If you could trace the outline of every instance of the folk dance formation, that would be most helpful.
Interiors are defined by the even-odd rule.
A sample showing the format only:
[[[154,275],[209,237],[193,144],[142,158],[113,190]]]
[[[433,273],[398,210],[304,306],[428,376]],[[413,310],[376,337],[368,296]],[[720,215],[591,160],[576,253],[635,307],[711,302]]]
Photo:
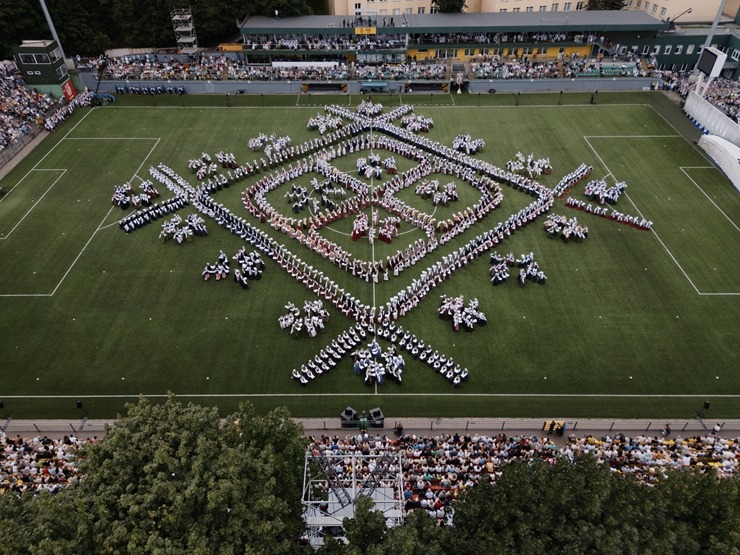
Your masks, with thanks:
[[[520,287],[524,287],[528,280],[544,285],[546,283],[547,277],[534,259],[534,253],[532,252],[527,254],[523,254],[516,260],[516,264],[519,269],[518,280]]]
[[[451,320],[454,331],[458,332],[462,324],[466,331],[472,331],[476,325],[484,326],[488,323],[483,312],[478,310],[478,306],[479,302],[477,298],[471,299],[466,307],[463,294],[455,297],[449,297],[445,295],[441,295],[441,304],[438,310],[439,317],[443,319]]]
[[[278,321],[281,329],[288,330],[290,334],[297,338],[302,330],[305,329],[309,336],[313,338],[320,332],[324,330],[330,316],[328,310],[324,308],[320,300],[304,301],[303,311],[303,315],[298,307],[293,302],[288,302],[285,306],[287,313],[279,317]]]
[[[458,151],[470,155],[480,152],[485,148],[485,141],[482,139],[473,139],[471,135],[467,134],[460,134],[453,139],[452,148]]]
[[[250,144],[255,150],[270,146],[269,155],[235,168],[227,161],[228,169],[194,186],[163,164],[149,170],[153,179],[166,187],[174,196],[154,210],[154,205],[123,218],[120,225],[127,233],[165,213],[190,205],[270,258],[322,300],[330,303],[356,323],[330,342],[313,359],[292,371],[292,376],[303,386],[335,366],[342,357],[355,351],[358,345],[379,336],[437,371],[454,386],[459,386],[469,377],[469,371],[395,323],[415,307],[437,286],[551,209],[555,199],[590,174],[591,168],[583,165],[563,179],[553,191],[526,175],[520,175],[470,156],[466,151],[444,145],[393,123],[413,110],[408,104],[384,113],[381,106],[365,99],[355,112],[339,106],[327,106],[325,112],[346,122],[339,128],[295,146],[286,138],[260,136],[261,145]],[[386,303],[378,306],[365,304],[257,227],[213,200],[210,195],[221,187],[261,173],[241,195],[246,209],[259,223],[269,225],[342,269],[368,282],[386,278],[420,263],[425,256],[481,220],[502,202],[501,183],[532,197],[532,202],[435,261]],[[369,230],[380,207],[391,215],[385,221],[395,228],[403,222],[422,230],[422,236],[383,260],[361,261],[318,232],[337,221],[364,213]],[[395,194],[434,174],[451,175],[479,190],[481,199],[443,222],[402,202]],[[267,194],[285,183],[293,183],[306,173],[319,173],[327,185],[347,193],[334,204],[312,214],[284,215],[267,200]],[[372,161],[378,163],[377,149],[415,161],[414,167],[372,188],[365,182],[332,166],[333,159],[351,154],[373,155]],[[513,262],[520,266],[520,284],[530,280],[544,283],[546,278],[531,254]],[[498,262],[500,272],[512,266],[506,257]]]
[[[627,187],[626,182],[618,182],[612,187],[609,188],[605,180],[593,180],[586,184],[584,191],[585,196],[589,198],[592,201],[596,201],[601,205],[608,203],[614,205],[618,200]]]
[[[151,181],[145,180],[139,186],[139,192],[135,192],[131,184],[127,181],[123,185],[115,186],[111,201],[113,205],[119,207],[123,210],[127,210],[130,207],[138,208],[151,206],[152,200],[158,198],[160,194],[153,185]]]
[[[181,217],[178,213],[172,218],[164,222],[159,235],[160,241],[166,242],[172,239],[178,244],[182,244],[186,242],[190,242],[194,236],[198,236],[202,237],[207,236],[207,230],[204,219],[197,214],[191,213],[186,218],[184,224]]]
[[[242,247],[232,258],[238,266],[234,271],[233,277],[235,282],[240,285],[243,289],[247,289],[249,285],[249,280],[260,280],[265,266],[258,252],[247,252],[246,247]],[[217,281],[223,280],[227,278],[230,272],[230,263],[229,258],[221,249],[216,263],[206,263],[202,275],[204,281],[208,280],[213,277]]]
[[[588,237],[588,227],[578,224],[577,218],[568,218],[565,216],[552,214],[545,220],[544,227],[549,237],[561,237],[564,242],[574,239],[580,241]]]
[[[535,159],[534,154],[529,154],[526,158],[521,152],[517,152],[514,159],[507,162],[507,170],[520,175],[524,175],[528,177],[537,179],[544,175],[551,174],[553,170],[549,158]]]
[[[397,353],[395,345],[391,345],[388,349],[383,350],[374,337],[371,342],[365,347],[357,350],[350,353],[353,361],[353,369],[355,374],[359,376],[364,376],[364,381],[366,385],[383,385],[388,378],[398,384],[402,384],[402,373],[405,367],[405,363],[403,357]]]
[[[554,195],[558,198],[561,199],[574,187],[581,181],[587,178],[591,173],[593,168],[582,163],[576,170],[564,176],[556,186],[553,191]]]

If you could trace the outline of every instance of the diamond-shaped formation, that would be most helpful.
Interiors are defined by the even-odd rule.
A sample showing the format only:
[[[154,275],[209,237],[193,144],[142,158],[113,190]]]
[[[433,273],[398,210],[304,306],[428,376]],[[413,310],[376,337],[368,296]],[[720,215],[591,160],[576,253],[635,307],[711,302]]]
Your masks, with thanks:
[[[395,321],[410,311],[437,285],[552,207],[554,193],[530,178],[519,176],[395,125],[393,121],[413,111],[413,106],[405,105],[385,113],[381,106],[364,100],[356,113],[339,106],[327,106],[326,112],[349,122],[318,138],[271,153],[270,159],[229,169],[227,174],[214,175],[196,188],[162,163],[151,175],[173,193],[176,200],[138,212],[125,220],[139,226],[188,204],[265,253],[304,285],[356,322],[353,328],[343,333],[315,357],[315,364],[325,364],[349,353],[360,337],[367,333],[401,341],[427,353],[437,353],[408,331],[396,332]],[[212,200],[211,194],[250,176],[258,178],[242,194],[244,206],[252,216],[311,249],[341,269],[372,282],[395,276],[483,219],[501,204],[503,196],[499,182],[535,197],[531,203],[421,271],[421,278],[396,294],[386,304],[377,306],[363,303],[332,280],[251,223]],[[335,235],[352,231],[360,213],[385,224],[387,234],[394,235],[388,224],[397,225],[398,236],[408,233],[408,238],[386,237],[398,250],[382,259],[357,257],[350,246],[340,246]],[[444,208],[425,205],[415,198],[415,188],[423,180],[437,180],[458,190],[464,187],[475,193],[462,195],[470,201]],[[379,154],[381,159],[391,156],[398,158],[397,171],[375,179],[375,172],[361,176],[356,170],[357,158]],[[440,367],[432,366],[457,386],[467,377],[467,371],[445,356]]]

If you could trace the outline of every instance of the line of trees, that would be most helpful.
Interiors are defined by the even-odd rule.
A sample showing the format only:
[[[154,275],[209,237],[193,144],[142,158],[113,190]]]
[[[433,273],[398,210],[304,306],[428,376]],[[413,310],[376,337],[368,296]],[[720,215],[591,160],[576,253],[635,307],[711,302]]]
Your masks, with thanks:
[[[66,55],[96,56],[111,48],[130,47],[175,47],[175,39],[170,16],[171,10],[179,5],[166,0],[45,0]],[[311,8],[306,0],[255,0],[239,3],[227,0],[189,0],[181,5],[191,9],[200,45],[214,45],[233,38],[238,32],[237,24],[249,15],[274,16],[274,10],[279,10],[280,17],[288,17],[311,14]],[[24,40],[52,38],[38,0],[0,0],[0,59],[12,58],[12,47]]]
[[[132,553],[204,554],[216,553],[285,554],[314,552],[298,541],[303,531],[301,503],[305,441],[302,429],[283,408],[260,417],[247,403],[222,422],[216,409],[183,403],[172,397],[158,405],[142,399],[107,432],[105,439],[84,449],[84,480],[56,494],[0,494],[0,552],[17,554]],[[570,462],[562,458],[557,464],[535,461],[506,464],[496,484],[482,483],[464,492],[455,503],[453,526],[440,526],[422,510],[411,513],[403,526],[387,530],[383,514],[374,510],[370,498],[360,498],[353,518],[344,521],[348,545],[329,539],[318,553],[360,555],[465,555],[480,553],[540,555],[544,553],[590,554],[603,553],[740,554],[740,478],[717,479],[714,475],[675,471],[652,487],[613,473],[607,466],[587,457]]]

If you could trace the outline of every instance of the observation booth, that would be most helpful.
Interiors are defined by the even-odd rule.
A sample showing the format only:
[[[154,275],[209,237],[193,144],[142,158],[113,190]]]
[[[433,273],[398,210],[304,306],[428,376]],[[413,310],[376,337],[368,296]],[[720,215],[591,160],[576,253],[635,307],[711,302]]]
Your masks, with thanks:
[[[36,90],[41,93],[49,94],[57,99],[63,95],[68,102],[77,94],[70,77],[58,43],[53,40],[23,40],[20,45],[13,48],[14,55],[16,63],[23,77],[27,87]]]

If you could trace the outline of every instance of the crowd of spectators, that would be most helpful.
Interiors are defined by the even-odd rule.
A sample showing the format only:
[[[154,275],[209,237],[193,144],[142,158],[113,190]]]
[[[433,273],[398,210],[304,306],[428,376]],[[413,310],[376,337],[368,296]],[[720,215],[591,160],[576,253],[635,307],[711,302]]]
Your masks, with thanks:
[[[240,57],[233,57],[224,55],[204,54],[195,59],[153,55],[122,56],[117,58],[99,59],[94,64],[86,64],[87,69],[93,70],[104,65],[103,78],[113,80],[187,81],[210,80],[233,80],[286,81],[297,80],[330,81],[353,79],[363,80],[372,79],[395,80],[442,80],[446,78],[446,66],[442,64],[424,64],[411,61],[397,64],[359,65],[353,68],[342,62],[338,62],[328,65],[324,63],[313,65],[298,63],[294,66],[282,64],[249,64]]]
[[[398,49],[407,47],[405,35],[390,35],[386,34],[378,35],[353,35],[320,35],[316,36],[302,35],[285,35],[280,37],[268,36],[246,36],[245,49],[250,50],[303,50],[336,51],[340,50],[353,51]]]
[[[0,455],[0,494],[11,491],[16,493],[44,491],[56,493],[64,486],[77,483],[82,476],[78,465],[82,458],[82,451],[87,444],[97,442],[97,438],[87,439],[80,439],[73,435],[67,435],[60,439],[45,437],[24,438],[19,435],[11,437],[0,431],[0,440],[2,444],[2,451]]]
[[[410,43],[417,44],[494,44],[517,43],[551,43],[566,42],[580,44],[591,44],[605,41],[605,37],[590,32],[560,33],[534,32],[530,33],[500,33],[423,33],[410,35]]]
[[[541,460],[552,464],[563,458],[571,462],[580,457],[593,456],[598,463],[608,465],[613,473],[632,477],[649,485],[665,478],[668,469],[700,473],[715,472],[717,477],[730,477],[736,475],[740,461],[740,438],[731,439],[710,434],[684,438],[680,437],[617,434],[598,437],[588,435],[581,437],[569,436],[565,446],[559,448],[550,436],[459,434],[431,436],[402,435],[398,438],[362,432],[341,439],[337,436],[310,437],[308,451],[316,457],[331,456],[336,476],[341,480],[349,480],[353,473],[362,481],[372,478],[372,462],[358,461],[359,467],[352,468],[352,455],[380,455],[391,452],[400,454],[401,468],[391,467],[401,473],[403,482],[403,501],[405,510],[424,509],[432,518],[445,519],[444,508],[449,507],[463,490],[482,481],[496,482],[507,463]]]
[[[4,149],[37,126],[44,125],[47,114],[57,106],[57,102],[51,96],[38,93],[26,88],[22,76],[14,62],[5,61],[0,63],[0,150]]]
[[[723,112],[729,117],[735,121],[740,123],[740,81],[723,78],[717,78],[711,84],[704,95],[704,99]],[[688,96],[688,85],[685,89],[685,96]]]
[[[40,93],[26,88],[23,78],[14,62],[5,61],[0,63],[0,151],[9,146],[23,136],[42,126],[48,131],[53,131],[80,106],[91,106],[94,96],[90,91],[83,91],[77,94],[71,101],[67,102],[63,99],[55,100],[52,96]]]
[[[506,463],[539,459],[552,463],[563,458],[571,462],[581,456],[592,456],[601,464],[608,465],[613,473],[633,477],[643,483],[652,484],[666,477],[666,470],[677,470],[701,473],[713,472],[720,478],[736,476],[740,465],[740,438],[721,437],[714,432],[689,437],[671,436],[669,430],[666,435],[653,436],[641,434],[629,436],[620,433],[598,437],[591,435],[580,437],[570,434],[565,445],[559,448],[550,436],[458,434],[431,436],[402,435],[398,438],[364,432],[342,438],[335,436],[309,437],[308,450],[314,455],[346,455],[337,474],[349,478],[353,470],[342,465],[351,464],[351,454],[400,453],[405,509],[410,510],[420,508],[436,511],[440,505],[448,506],[463,489],[484,480],[495,482]],[[70,434],[61,438],[8,436],[2,434],[0,460],[0,493],[49,491],[55,493],[65,486],[77,483],[83,476],[79,468],[85,446],[98,441],[97,437],[82,439]],[[369,468],[356,468],[359,479],[370,476]]]

